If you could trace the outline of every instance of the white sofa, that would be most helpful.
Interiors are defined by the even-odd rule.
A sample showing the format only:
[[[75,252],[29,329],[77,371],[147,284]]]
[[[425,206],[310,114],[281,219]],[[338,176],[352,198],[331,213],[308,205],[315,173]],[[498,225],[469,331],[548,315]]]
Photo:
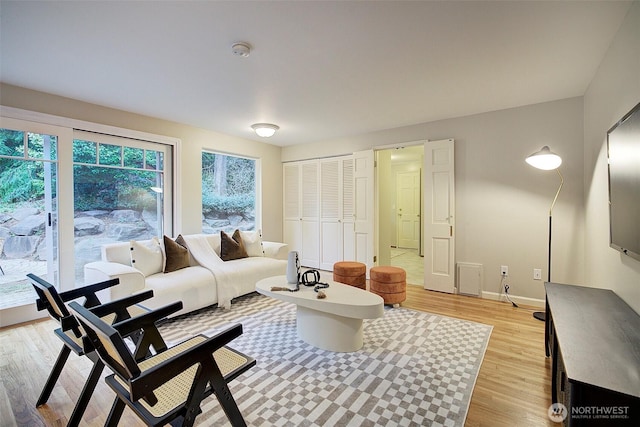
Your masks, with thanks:
[[[155,293],[152,299],[145,301],[145,305],[153,309],[181,300],[184,308],[172,316],[190,312],[216,303],[220,306],[230,308],[232,298],[254,292],[256,282],[264,278],[286,273],[288,246],[283,243],[260,241],[262,256],[250,256],[246,258],[224,261],[220,258],[220,235],[210,235],[200,234],[183,236],[190,255],[189,266],[169,273],[164,273],[161,268],[150,271],[133,267],[131,261],[131,242],[120,242],[104,245],[101,249],[101,261],[87,263],[84,268],[85,283],[94,283],[116,278],[120,280],[120,285],[109,288],[110,294],[101,296],[112,300],[151,289]],[[137,242],[146,245],[154,245],[152,240]]]

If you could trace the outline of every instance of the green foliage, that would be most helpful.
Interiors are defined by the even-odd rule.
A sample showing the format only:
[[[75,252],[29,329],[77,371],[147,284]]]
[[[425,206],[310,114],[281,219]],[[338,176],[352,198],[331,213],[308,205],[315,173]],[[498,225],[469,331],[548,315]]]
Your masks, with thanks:
[[[0,132],[0,156],[6,156],[0,158],[0,201],[4,204],[11,204],[29,202],[42,199],[44,195],[45,164],[42,160],[25,160],[25,136],[28,143],[28,159],[55,159],[57,155],[56,149],[57,143],[57,137],[33,133],[28,133],[2,128]],[[55,193],[55,171],[51,174]],[[50,164],[51,170],[55,170],[55,164]],[[46,146],[49,151],[44,151]]]
[[[44,193],[43,166],[41,162],[18,161],[15,160],[10,163],[7,162],[3,171],[0,175],[0,201],[4,203],[14,203],[35,200],[42,198]]]
[[[215,179],[215,166],[217,157],[221,157],[224,159],[226,172],[225,179],[225,187],[230,195],[251,193],[255,191],[255,160],[206,152],[202,152],[202,171],[203,187],[212,188],[216,188]]]
[[[98,145],[94,142],[81,140],[73,140],[73,154],[74,162],[83,163],[74,165],[74,202],[76,210],[111,209],[155,209],[159,195],[149,189],[158,185],[158,180],[162,178],[162,173],[155,170],[141,170],[143,164],[144,150],[125,146],[123,151],[119,145],[100,144],[100,164],[114,166],[109,168],[96,165]],[[43,159],[45,143],[47,136],[0,128],[0,203],[3,205],[38,201],[44,198],[45,167],[44,162],[25,160],[24,155],[25,137],[28,138],[28,157],[35,159]],[[162,167],[162,157],[160,152],[147,150],[147,167]],[[51,136],[51,158],[56,159],[56,138]],[[53,195],[55,198],[55,172],[53,176]],[[138,169],[126,169],[121,167],[121,159],[125,167]]]
[[[213,153],[202,152],[202,208],[205,215],[222,217],[232,215],[241,215],[254,209],[255,205],[255,160]],[[216,173],[217,166],[223,169],[223,174]]]
[[[140,210],[144,208],[155,209],[157,197],[162,197],[151,191],[149,187],[156,186],[156,172],[148,171],[141,171],[93,166],[74,165],[74,206],[76,210],[113,209],[131,209]]]
[[[254,201],[254,193],[228,196],[219,196],[212,193],[208,193],[203,195],[203,213],[216,216],[227,216],[235,214],[240,215],[253,209],[255,204]]]

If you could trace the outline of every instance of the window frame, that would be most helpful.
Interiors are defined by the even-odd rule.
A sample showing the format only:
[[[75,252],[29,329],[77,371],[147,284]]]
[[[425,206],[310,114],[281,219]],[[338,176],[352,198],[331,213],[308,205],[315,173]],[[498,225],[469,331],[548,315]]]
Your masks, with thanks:
[[[73,191],[63,191],[73,188],[73,145],[74,131],[85,131],[103,135],[106,139],[110,136],[162,144],[170,146],[173,153],[171,163],[172,174],[169,180],[172,189],[172,197],[164,197],[165,203],[170,202],[172,215],[171,227],[174,235],[181,233],[180,227],[182,216],[182,196],[178,190],[180,181],[180,165],[182,153],[182,141],[178,138],[144,132],[37,112],[12,107],[0,106],[0,118],[2,122],[14,120],[32,122],[28,124],[38,132],[47,133],[49,126],[57,126],[58,144],[58,183],[59,187],[58,212],[59,217],[58,230],[61,236],[74,236],[74,208]],[[61,238],[59,242],[59,269],[60,291],[75,289],[75,278],[74,239],[65,239]]]

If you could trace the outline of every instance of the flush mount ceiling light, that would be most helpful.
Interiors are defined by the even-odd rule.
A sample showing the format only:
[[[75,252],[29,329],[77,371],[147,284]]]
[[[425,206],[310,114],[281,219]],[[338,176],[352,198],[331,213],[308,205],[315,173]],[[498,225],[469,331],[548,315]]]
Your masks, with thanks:
[[[279,128],[279,126],[273,124],[263,123],[255,123],[251,127],[259,137],[272,137]]]
[[[251,47],[248,43],[244,42],[239,42],[232,45],[232,52],[234,55],[246,58],[250,55]]]

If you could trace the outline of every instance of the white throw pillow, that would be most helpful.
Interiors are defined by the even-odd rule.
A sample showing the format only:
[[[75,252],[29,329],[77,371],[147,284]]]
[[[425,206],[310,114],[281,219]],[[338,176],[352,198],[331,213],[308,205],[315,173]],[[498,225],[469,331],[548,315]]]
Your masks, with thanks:
[[[163,268],[163,255],[160,243],[157,237],[154,237],[151,241],[145,244],[132,240],[130,242],[130,247],[131,265],[143,273],[145,277],[162,272]]]
[[[256,231],[240,231],[241,238],[246,251],[249,257],[263,257],[264,253],[261,234],[260,230]]]

